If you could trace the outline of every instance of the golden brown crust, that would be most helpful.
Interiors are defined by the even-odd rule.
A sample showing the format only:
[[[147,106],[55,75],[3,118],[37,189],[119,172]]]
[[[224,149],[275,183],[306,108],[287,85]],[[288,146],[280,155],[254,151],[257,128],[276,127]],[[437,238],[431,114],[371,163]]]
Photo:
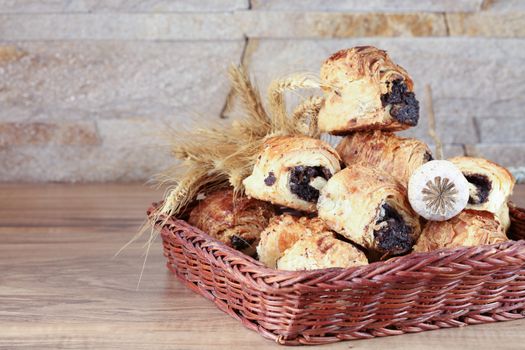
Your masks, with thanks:
[[[356,243],[368,249],[385,253],[397,254],[408,251],[415,242],[420,232],[419,217],[413,211],[408,201],[406,188],[388,173],[358,165],[354,165],[343,170],[330,179],[321,192],[318,204],[318,215],[335,231]],[[385,223],[381,219],[389,216],[388,212],[398,215],[400,220],[408,229],[399,231],[392,231],[393,237],[380,237],[377,232],[384,228]],[[398,243],[388,238],[398,238],[403,247],[398,247]],[[388,239],[390,242],[382,242],[381,239]]]
[[[405,70],[393,62],[385,51],[369,46],[363,46],[339,51],[328,58],[322,66],[320,75],[321,79],[321,85],[325,93],[325,102],[319,114],[319,127],[321,131],[336,134],[343,134],[353,131],[361,130],[362,131],[379,129],[393,131],[402,130],[414,125],[394,118],[390,113],[391,106],[382,104],[381,96],[391,92],[393,81],[402,81],[408,92],[413,92],[413,81]]]
[[[359,250],[351,244],[337,239],[332,234],[326,233],[303,237],[293,244],[290,248],[286,250],[282,256],[277,262],[277,268],[281,270],[309,270],[338,267],[343,268],[366,265],[368,261],[364,253]]]
[[[431,221],[427,222],[416,245],[414,247],[414,252],[429,252],[437,249],[446,248],[453,248],[467,246],[473,246],[498,243],[508,240],[504,232],[504,229],[500,222],[492,213],[484,211],[465,210],[455,217],[446,221]]]
[[[321,77],[326,81],[330,83],[335,84],[339,81],[338,77],[332,73],[340,74],[342,70],[346,79],[351,80],[358,80],[365,77],[371,77],[377,84],[393,75],[405,79],[410,90],[413,90],[413,81],[405,70],[401,67],[393,62],[386,51],[378,49],[372,46],[358,46],[348,49],[343,49],[331,55],[324,63],[321,68]]]
[[[510,225],[509,213],[507,203],[513,191],[515,180],[511,173],[505,168],[487,159],[461,156],[449,160],[456,165],[465,176],[469,182],[473,182],[477,179],[488,179],[490,190],[486,193],[488,197],[484,200],[479,200],[476,196],[476,187],[471,185],[471,197],[467,205],[467,209],[488,211],[496,215],[506,231]]]
[[[316,235],[324,233],[332,234],[324,222],[318,218],[297,217],[291,215],[286,214],[274,217],[266,228],[261,234],[261,239],[257,248],[259,260],[269,267],[276,268],[277,260],[281,257],[285,250],[289,248],[302,237],[310,235]]]
[[[297,217],[285,214],[273,218],[268,226],[261,234],[261,239],[257,248],[259,260],[267,266],[284,270],[307,270],[334,267],[348,267],[367,264],[366,256],[353,245],[336,239],[334,234],[322,220],[318,218]]]
[[[275,214],[273,207],[268,203],[245,197],[241,197],[235,198],[232,190],[223,190],[208,195],[205,199],[201,200],[191,212],[188,221],[190,224],[198,228],[229,246],[231,246],[250,255],[254,253],[260,238],[260,232],[267,226],[269,221]]]
[[[375,168],[380,169],[392,175],[405,186],[407,186],[409,178],[415,170],[428,161],[432,159],[431,151],[425,143],[416,139],[399,137],[392,133],[377,131],[372,132],[357,132],[349,135],[342,139],[336,149],[344,163],[348,166],[352,166],[358,164]]]
[[[290,189],[290,174],[295,166],[324,167],[332,175],[340,170],[340,158],[336,151],[328,144],[320,140],[307,137],[292,136],[271,138],[266,141],[254,167],[252,174],[243,181],[247,195],[256,198],[295,209],[314,213],[316,209],[316,200],[308,201],[301,198]]]

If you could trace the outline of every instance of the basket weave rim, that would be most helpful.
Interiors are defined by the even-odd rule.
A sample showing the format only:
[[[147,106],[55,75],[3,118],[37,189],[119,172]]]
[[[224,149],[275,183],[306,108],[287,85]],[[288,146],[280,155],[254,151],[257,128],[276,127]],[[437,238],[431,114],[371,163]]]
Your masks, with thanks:
[[[290,271],[273,269],[266,266],[260,262],[228,246],[181,219],[161,217],[154,224],[163,236],[173,234],[171,228],[183,227],[198,234],[194,238],[194,245],[218,254],[211,254],[220,266],[242,279],[242,283],[246,283],[261,291],[270,292],[274,290],[293,289],[318,288],[328,284],[331,289],[344,289],[361,286],[365,284],[381,284],[386,277],[390,283],[393,277],[397,277],[401,282],[407,275],[416,276],[423,281],[431,279],[438,273],[445,274],[464,274],[473,269],[472,265],[454,263],[454,268],[450,267],[450,262],[460,260],[471,260],[475,257],[475,267],[479,268],[484,265],[488,268],[494,266],[494,261],[499,259],[512,263],[512,258],[502,259],[507,256],[522,256],[525,260],[525,241],[510,241],[488,245],[435,250],[431,252],[413,253],[383,261],[374,262],[367,265],[348,268],[330,268],[307,271]],[[158,206],[155,202],[148,212],[149,218]],[[525,209],[517,208],[525,213]],[[265,282],[258,283],[261,278]]]

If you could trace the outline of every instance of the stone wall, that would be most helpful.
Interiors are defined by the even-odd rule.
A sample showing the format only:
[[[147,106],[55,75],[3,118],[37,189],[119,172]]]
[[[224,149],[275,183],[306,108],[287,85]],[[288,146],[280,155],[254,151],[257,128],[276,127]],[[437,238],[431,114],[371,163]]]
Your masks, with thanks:
[[[0,181],[82,181],[145,180],[173,162],[165,147],[165,132],[170,129],[227,122],[232,116],[224,112],[229,89],[226,71],[228,64],[241,62],[247,65],[263,91],[273,77],[299,71],[317,72],[323,59],[338,49],[370,43],[384,49],[413,75],[423,112],[420,127],[403,133],[428,140],[425,85],[431,85],[438,132],[445,143],[446,155],[467,154],[487,157],[517,170],[525,164],[525,0],[294,0],[72,0],[0,0]]]

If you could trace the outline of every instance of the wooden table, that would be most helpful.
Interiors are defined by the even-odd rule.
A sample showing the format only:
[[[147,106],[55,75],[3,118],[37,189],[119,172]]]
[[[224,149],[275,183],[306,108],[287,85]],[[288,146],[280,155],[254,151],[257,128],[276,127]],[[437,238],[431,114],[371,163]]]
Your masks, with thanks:
[[[234,320],[220,311],[210,302],[183,287],[166,269],[159,240],[151,248],[139,289],[136,288],[143,262],[144,242],[132,245],[116,258],[112,257],[137,231],[143,222],[145,209],[151,202],[160,198],[161,193],[138,184],[69,185],[56,184],[38,185],[0,184],[0,348],[71,349],[93,348],[98,349],[118,348],[131,349],[247,349],[251,350],[275,348],[279,346],[244,328]],[[525,320],[494,324],[473,326],[392,337],[346,342],[307,349],[455,349],[525,349]],[[514,200],[525,207],[525,185],[517,188]]]

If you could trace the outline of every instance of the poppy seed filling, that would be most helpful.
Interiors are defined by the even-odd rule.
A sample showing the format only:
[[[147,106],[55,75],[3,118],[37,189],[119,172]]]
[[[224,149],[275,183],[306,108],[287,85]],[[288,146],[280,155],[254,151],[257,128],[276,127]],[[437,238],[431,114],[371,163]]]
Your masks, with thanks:
[[[419,104],[413,92],[408,91],[406,84],[402,79],[397,79],[386,83],[389,88],[391,84],[390,92],[381,95],[381,99],[383,107],[391,104],[390,115],[401,123],[413,126],[417,125],[419,118]]]
[[[401,215],[396,210],[386,203],[383,203],[380,213],[376,222],[376,226],[382,224],[380,229],[374,231],[374,238],[377,240],[379,249],[383,252],[394,254],[400,254],[408,252],[414,243],[412,237],[412,228],[406,224]]]
[[[233,248],[237,250],[243,250],[249,248],[253,242],[250,242],[236,235],[232,235],[230,238],[230,241]]]
[[[492,189],[492,185],[490,181],[487,176],[479,174],[464,174],[464,175],[468,182],[474,186],[475,191],[471,190],[468,202],[470,204],[481,204],[485,203],[488,199],[490,192]]]
[[[319,190],[311,186],[310,184],[313,179],[320,177],[326,180],[330,179],[332,175],[330,171],[324,167],[320,166],[296,166],[291,168],[290,177],[290,188],[291,192],[307,202],[316,202],[319,197]]]
[[[264,183],[268,186],[273,186],[271,185],[275,184],[276,180],[275,174],[273,172],[269,172],[268,176],[264,179]]]

